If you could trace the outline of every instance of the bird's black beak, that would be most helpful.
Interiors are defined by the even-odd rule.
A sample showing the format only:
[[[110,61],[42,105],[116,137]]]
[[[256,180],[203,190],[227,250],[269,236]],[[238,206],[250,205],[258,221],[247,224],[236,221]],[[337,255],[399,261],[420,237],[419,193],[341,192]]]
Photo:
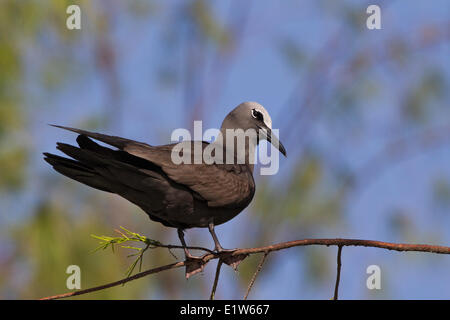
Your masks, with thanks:
[[[263,127],[259,126],[258,126],[260,130],[259,131],[260,138],[265,139],[269,142],[276,148],[286,157],[287,157],[286,153],[286,149],[276,136],[277,135],[273,134],[271,129],[264,125]]]

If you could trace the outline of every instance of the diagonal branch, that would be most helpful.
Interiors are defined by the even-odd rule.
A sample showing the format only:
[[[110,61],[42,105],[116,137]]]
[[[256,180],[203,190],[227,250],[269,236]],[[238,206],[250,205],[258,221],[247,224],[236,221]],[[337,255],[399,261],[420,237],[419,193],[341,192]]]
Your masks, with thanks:
[[[255,248],[247,248],[237,249],[231,252],[209,253],[204,254],[200,259],[204,266],[210,261],[216,259],[223,259],[229,257],[249,255],[259,253],[264,253],[267,255],[269,252],[287,249],[292,247],[316,245],[329,246],[337,246],[341,248],[345,246],[355,246],[372,247],[390,250],[401,251],[406,251],[425,252],[443,254],[450,254],[450,247],[446,246],[422,244],[401,244],[370,240],[352,239],[307,239],[284,242],[263,247]],[[100,286],[68,293],[42,298],[44,300],[57,299],[75,296],[89,293],[101,290],[120,285],[127,282],[141,278],[148,275],[153,274],[172,269],[183,267],[198,262],[194,260],[187,260],[151,269],[121,280]],[[340,260],[340,253],[337,258]]]
[[[247,300],[249,294],[252,288],[257,276],[261,270],[267,256],[269,252],[268,251],[264,253],[264,255],[259,263],[255,272],[247,289],[246,293],[244,297],[244,300]]]
[[[99,286],[86,289],[58,295],[46,297],[39,300],[52,300],[70,297],[76,296],[89,293],[98,291],[117,286],[127,283],[127,282],[141,278],[151,274],[158,273],[164,271],[181,267],[186,265],[185,261],[174,263],[171,264],[155,268],[136,274],[133,276],[122,279],[114,282]]]

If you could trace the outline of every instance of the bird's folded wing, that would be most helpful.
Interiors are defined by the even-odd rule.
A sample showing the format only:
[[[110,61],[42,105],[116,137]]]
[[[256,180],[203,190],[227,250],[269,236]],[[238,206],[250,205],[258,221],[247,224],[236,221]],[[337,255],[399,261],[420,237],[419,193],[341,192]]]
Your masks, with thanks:
[[[175,164],[172,160],[172,149],[175,145],[167,145],[155,147],[136,145],[128,145],[124,150],[133,155],[147,160],[161,167],[164,172],[174,181],[190,188],[207,201],[210,207],[239,207],[248,204],[248,201],[252,198],[254,190],[254,183],[252,175],[249,169],[244,165],[225,165],[207,164],[203,163],[199,164]],[[208,144],[203,142],[203,147]]]
[[[212,207],[237,207],[249,201],[253,195],[254,189],[254,182],[251,173],[247,167],[242,165],[189,164],[175,164],[172,160],[172,149],[174,145],[151,146],[145,143],[114,136],[107,135],[74,128],[53,125],[53,126],[64,129],[83,135],[87,136],[115,147],[137,157],[142,158],[155,164],[160,167],[167,175],[171,179],[176,183],[184,185],[194,191]],[[203,142],[201,147],[204,148],[207,143]]]

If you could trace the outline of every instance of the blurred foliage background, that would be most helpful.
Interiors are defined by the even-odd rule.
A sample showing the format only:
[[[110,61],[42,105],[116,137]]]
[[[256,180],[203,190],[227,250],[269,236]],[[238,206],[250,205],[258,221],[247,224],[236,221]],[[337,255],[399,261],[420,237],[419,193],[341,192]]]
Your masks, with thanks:
[[[66,292],[67,266],[77,264],[82,270],[82,289],[121,279],[131,261],[126,250],[93,252],[98,242],[89,235],[111,235],[120,225],[165,243],[178,243],[175,231],[150,221],[140,209],[116,196],[90,189],[55,173],[41,158],[44,151],[55,152],[55,141],[73,142],[75,136],[46,125],[52,123],[85,128],[157,144],[168,143],[172,129],[191,126],[194,119],[204,119],[204,127],[217,127],[230,109],[243,101],[259,101],[269,110],[290,158],[281,159],[277,176],[257,176],[257,194],[249,209],[217,230],[224,247],[248,247],[310,237],[343,237],[449,245],[450,241],[450,159],[449,48],[450,6],[448,1],[292,1],[149,1],[141,0],[123,1],[1,0],[0,11],[0,299],[33,299]],[[369,248],[344,248],[340,298],[450,298],[450,257],[427,254],[390,252]],[[313,247],[291,249],[270,255],[249,298],[284,299],[331,299],[334,284],[336,248]],[[81,297],[87,299],[208,298],[216,268],[209,264],[205,272],[186,281],[182,270],[175,270],[148,277],[117,287]],[[242,298],[260,257],[251,257],[241,264],[237,273],[227,267],[222,273],[216,298]],[[165,249],[155,249],[145,254],[144,269],[175,261]],[[66,29],[66,7],[78,3],[82,13],[82,30]],[[382,30],[366,29],[367,5],[379,4],[382,12]],[[382,270],[382,290],[366,289],[367,266],[377,264]],[[188,230],[187,240],[190,245],[213,246],[207,230]],[[180,260],[183,252],[175,252]]]

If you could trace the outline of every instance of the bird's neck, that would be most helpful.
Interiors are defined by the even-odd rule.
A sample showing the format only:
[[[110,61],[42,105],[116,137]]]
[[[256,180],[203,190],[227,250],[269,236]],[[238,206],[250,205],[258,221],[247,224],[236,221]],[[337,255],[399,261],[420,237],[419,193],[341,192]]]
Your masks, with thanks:
[[[227,130],[225,128],[221,128],[220,133],[216,139],[212,144],[223,150],[223,157],[224,163],[231,164],[244,164],[248,165],[249,169],[253,172],[254,165],[255,161],[255,153],[256,147],[258,143],[257,137],[252,135],[242,135],[239,131]]]

